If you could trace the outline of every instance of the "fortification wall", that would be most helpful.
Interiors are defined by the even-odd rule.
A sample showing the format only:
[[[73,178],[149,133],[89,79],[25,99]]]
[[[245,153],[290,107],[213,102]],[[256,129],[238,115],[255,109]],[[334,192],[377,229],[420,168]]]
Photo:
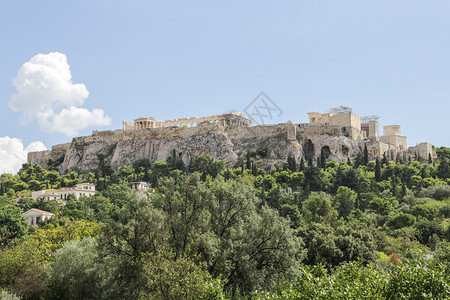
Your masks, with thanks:
[[[27,161],[28,163],[37,162],[37,161],[42,162],[47,161],[50,156],[50,154],[53,152],[50,150],[44,150],[46,151],[30,152],[28,153],[27,157]]]
[[[336,125],[318,124],[301,123],[299,124],[295,124],[297,128],[297,132],[300,132],[302,136],[306,137],[310,137],[316,135],[343,136],[348,137],[354,140],[362,140],[362,135],[361,131],[353,127],[349,126]]]
[[[72,143],[63,143],[65,144],[60,144],[52,146],[51,151],[66,151],[70,148],[71,144]]]
[[[406,150],[407,148],[407,140],[406,136],[396,135],[385,135],[380,137],[380,141],[386,143],[390,144],[401,149]]]
[[[357,115],[353,113],[349,112],[350,113],[340,113],[332,115],[329,118],[330,125],[336,125],[349,126],[357,128],[361,128],[360,117]]]

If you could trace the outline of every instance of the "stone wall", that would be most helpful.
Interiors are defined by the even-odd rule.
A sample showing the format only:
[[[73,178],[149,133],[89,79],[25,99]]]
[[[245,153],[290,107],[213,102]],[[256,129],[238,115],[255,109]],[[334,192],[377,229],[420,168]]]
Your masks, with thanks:
[[[28,153],[27,158],[27,162],[29,163],[33,163],[42,165],[44,162],[46,163],[49,157],[52,152],[51,150],[44,150],[46,151],[30,152]]]
[[[396,135],[385,135],[380,137],[380,141],[394,146],[403,150],[406,150],[407,148],[407,140],[406,136]]]

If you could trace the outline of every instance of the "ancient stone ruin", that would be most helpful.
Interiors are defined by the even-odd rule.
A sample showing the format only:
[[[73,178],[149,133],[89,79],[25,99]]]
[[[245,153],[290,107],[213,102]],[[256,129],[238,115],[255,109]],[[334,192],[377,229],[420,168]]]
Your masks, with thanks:
[[[296,123],[290,122],[278,124],[252,126],[252,120],[241,113],[236,112],[199,118],[195,117],[160,121],[152,117],[135,119],[134,122],[123,122],[123,128],[115,131],[93,131],[92,135],[74,138],[71,143],[53,146],[52,150],[28,153],[28,162],[48,167],[49,163],[59,162],[57,169],[61,172],[72,169],[93,170],[101,160],[116,170],[139,159],[146,158],[152,163],[156,161],[166,161],[174,149],[187,165],[197,155],[205,153],[216,159],[224,159],[230,167],[242,165],[246,152],[265,147],[269,150],[267,156],[258,163],[268,169],[278,163],[285,162],[290,152],[299,160],[304,156],[309,155],[315,158],[324,153],[328,160],[345,161],[362,153],[366,144],[370,159],[380,158],[385,154],[390,160],[400,159],[404,160],[420,158],[425,161],[430,157],[436,160],[436,154],[430,143],[421,143],[413,147],[407,147],[406,137],[400,134],[400,125],[392,125],[384,126],[384,135],[378,136],[378,116],[361,117],[353,112],[351,108],[342,106],[324,113],[309,112],[309,123]]]
[[[236,125],[251,126],[251,120],[243,114],[239,112],[232,112],[226,114],[203,117],[198,118],[198,117],[185,118],[162,121],[157,120],[153,117],[146,118],[142,117],[134,120],[134,123],[123,121],[123,130],[138,130],[150,128],[160,128],[173,126],[184,127],[194,127],[200,124],[216,124],[224,126],[232,125]]]

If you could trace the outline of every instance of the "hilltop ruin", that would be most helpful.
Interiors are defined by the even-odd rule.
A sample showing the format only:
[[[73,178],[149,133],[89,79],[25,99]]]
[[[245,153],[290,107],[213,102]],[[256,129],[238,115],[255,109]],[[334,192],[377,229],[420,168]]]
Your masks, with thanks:
[[[48,162],[60,161],[58,168],[61,173],[71,169],[88,170],[95,169],[100,160],[110,165],[112,169],[116,170],[139,159],[146,158],[152,163],[156,161],[165,161],[172,153],[174,149],[187,165],[197,155],[205,153],[216,159],[224,159],[230,167],[241,164],[246,152],[261,147],[268,147],[268,156],[259,162],[260,166],[269,169],[277,163],[286,161],[290,152],[299,160],[306,154],[315,158],[320,156],[323,150],[328,160],[344,161],[361,153],[366,144],[370,159],[380,158],[385,154],[391,160],[399,159],[404,160],[420,158],[426,160],[430,157],[436,160],[436,154],[430,143],[420,143],[413,147],[407,147],[406,137],[400,134],[400,125],[384,125],[384,135],[378,136],[378,116],[361,117],[353,112],[351,108],[340,106],[325,113],[309,112],[309,123],[296,123],[290,122],[278,124],[252,126],[252,120],[241,113],[235,112],[207,117],[179,119],[160,121],[152,117],[135,119],[134,122],[123,122],[123,128],[115,131],[94,131],[90,136],[76,137],[70,143],[52,146],[52,150],[28,153],[28,162],[48,167]]]

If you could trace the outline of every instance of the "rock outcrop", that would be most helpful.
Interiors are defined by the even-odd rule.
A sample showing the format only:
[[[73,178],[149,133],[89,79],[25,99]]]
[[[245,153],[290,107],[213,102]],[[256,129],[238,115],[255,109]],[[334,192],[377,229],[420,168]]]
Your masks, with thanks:
[[[288,137],[289,130],[295,129],[293,124],[286,124],[259,126],[222,126],[215,124],[206,124],[191,128],[172,127],[127,131],[120,130],[112,131],[96,131],[90,136],[74,138],[71,144],[65,144],[65,150],[60,149],[56,146],[50,151],[29,153],[29,162],[47,167],[50,157],[53,161],[64,158],[58,169],[61,173],[75,169],[82,171],[87,171],[95,169],[101,161],[115,170],[127,165],[131,165],[134,161],[144,158],[149,159],[151,163],[158,161],[165,161],[175,151],[183,160],[188,165],[192,159],[204,153],[209,155],[214,159],[225,160],[230,168],[243,163],[247,151],[252,151],[265,146],[269,151],[264,165],[273,167],[277,163],[285,162],[290,152],[299,160],[303,154],[303,149],[300,143],[296,138]]]

